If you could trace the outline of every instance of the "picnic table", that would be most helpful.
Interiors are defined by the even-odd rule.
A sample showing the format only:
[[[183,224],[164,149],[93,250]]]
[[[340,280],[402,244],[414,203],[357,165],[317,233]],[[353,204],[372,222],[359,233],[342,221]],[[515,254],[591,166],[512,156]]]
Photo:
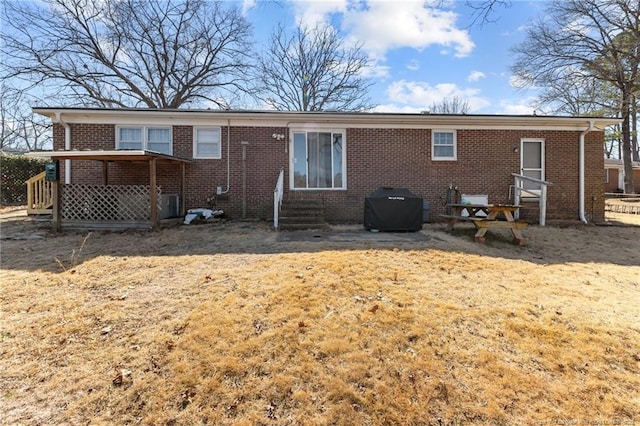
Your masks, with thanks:
[[[459,221],[472,221],[476,227],[475,241],[483,243],[486,241],[485,233],[491,228],[498,229],[510,229],[514,238],[513,243],[519,245],[524,245],[524,239],[521,234],[520,229],[527,226],[526,222],[515,220],[513,214],[521,207],[517,205],[499,204],[490,204],[486,205],[474,204],[447,204],[449,214],[440,216],[448,219],[447,228],[448,231],[453,230],[455,223]]]

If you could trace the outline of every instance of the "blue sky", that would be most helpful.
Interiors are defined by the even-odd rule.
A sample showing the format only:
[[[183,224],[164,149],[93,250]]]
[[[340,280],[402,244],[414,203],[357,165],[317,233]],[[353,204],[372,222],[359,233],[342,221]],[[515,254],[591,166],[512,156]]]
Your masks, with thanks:
[[[513,58],[509,51],[510,47],[523,40],[526,25],[544,12],[545,1],[512,1],[509,8],[498,8],[492,16],[497,22],[470,26],[473,12],[464,1],[437,0],[283,0],[276,2],[263,2],[259,0],[244,0],[242,7],[247,18],[252,22],[256,39],[263,42],[278,22],[291,29],[299,21],[312,25],[318,22],[331,23],[349,43],[361,42],[373,61],[373,66],[368,72],[375,82],[370,92],[371,100],[378,105],[375,111],[394,112],[420,112],[443,99],[457,96],[467,100],[472,114],[532,114],[531,102],[536,93],[515,87],[510,68]]]

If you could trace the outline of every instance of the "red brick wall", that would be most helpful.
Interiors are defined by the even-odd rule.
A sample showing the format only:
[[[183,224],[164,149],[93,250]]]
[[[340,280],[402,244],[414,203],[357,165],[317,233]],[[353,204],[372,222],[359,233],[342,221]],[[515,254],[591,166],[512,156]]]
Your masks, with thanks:
[[[609,182],[605,184],[605,192],[618,192],[619,190],[624,188],[624,182],[622,181],[619,182],[618,177],[619,174],[618,169],[612,168],[608,169],[609,177]],[[634,189],[635,193],[640,193],[640,169],[635,168],[633,171]]]
[[[510,187],[513,183],[512,173],[518,173],[520,168],[520,143],[522,138],[543,138],[545,142],[546,179],[554,184],[548,191],[547,218],[552,219],[577,219],[579,215],[578,208],[578,192],[579,132],[546,131],[484,130],[457,130],[457,161],[431,161],[431,130],[420,130],[348,129],[347,134],[347,191],[322,193],[326,204],[336,211],[336,220],[361,221],[365,196],[380,186],[406,187],[430,202],[430,217],[434,219],[445,210],[446,191],[449,185],[457,186],[463,194],[487,194],[491,203],[503,203],[508,201]],[[588,215],[593,214],[595,220],[602,220],[604,213],[602,171],[604,167],[602,152],[602,132],[593,132],[586,135],[585,149],[586,161],[585,187]],[[537,211],[533,211],[528,219],[537,220]]]
[[[606,169],[606,173],[608,174],[608,182],[605,182],[605,192],[617,192],[618,188],[620,188],[620,186],[618,182],[618,170],[614,168]]]
[[[222,127],[221,137],[222,147],[222,159],[212,160],[194,160],[187,168],[187,189],[186,200],[187,208],[206,207],[206,198],[215,196],[217,186],[221,186],[226,193],[217,198],[217,207],[222,209],[231,217],[242,217],[243,177],[242,142],[249,142],[245,145],[246,155],[245,165],[246,171],[246,216],[252,218],[265,218],[272,217],[273,205],[273,193],[280,168],[284,168],[289,163],[284,141],[277,142],[270,136],[274,133],[286,134],[286,128],[276,128],[232,127],[227,138],[227,127]],[[184,131],[189,134],[189,157],[192,157],[191,127]],[[229,162],[226,160],[229,151]]]
[[[548,219],[578,219],[578,190],[579,132],[498,130],[457,130],[457,161],[431,161],[431,130],[421,129],[346,129],[346,163],[347,190],[330,191],[289,191],[287,141],[275,141],[271,135],[277,133],[288,135],[288,128],[231,127],[229,135],[226,127],[222,127],[222,159],[213,160],[192,160],[193,136],[192,126],[173,126],[173,144],[174,156],[192,159],[186,169],[185,199],[187,208],[206,207],[206,198],[214,196],[218,185],[229,191],[218,198],[217,205],[231,217],[241,217],[243,196],[242,177],[242,141],[246,141],[246,216],[253,218],[272,218],[273,192],[280,168],[285,168],[285,197],[311,197],[324,199],[328,221],[362,222],[365,197],[380,186],[405,187],[429,201],[432,221],[444,211],[444,199],[449,185],[457,185],[462,193],[488,194],[491,203],[508,202],[509,186],[513,184],[511,173],[520,171],[520,138],[543,138],[545,142],[546,179],[554,184],[549,188]],[[602,220],[604,214],[602,132],[589,132],[586,137],[586,176],[585,183],[588,219]],[[115,142],[115,125],[72,125],[72,149],[113,149]],[[145,163],[109,163],[109,184],[148,184],[148,167]],[[73,183],[101,184],[101,164],[97,162],[73,161]],[[180,167],[160,165],[158,169],[158,182],[164,193],[178,193],[180,188]],[[64,147],[64,129],[59,125],[54,125],[54,147],[59,150]],[[227,150],[229,150],[229,180],[227,180]]]
[[[588,220],[599,222],[604,220],[604,207],[605,203],[604,196],[604,183],[603,179],[604,161],[603,149],[604,139],[603,132],[589,132],[585,138],[585,198],[585,213]],[[567,214],[570,206],[566,206]],[[575,197],[577,205],[577,190]],[[578,188],[578,181],[574,187]]]

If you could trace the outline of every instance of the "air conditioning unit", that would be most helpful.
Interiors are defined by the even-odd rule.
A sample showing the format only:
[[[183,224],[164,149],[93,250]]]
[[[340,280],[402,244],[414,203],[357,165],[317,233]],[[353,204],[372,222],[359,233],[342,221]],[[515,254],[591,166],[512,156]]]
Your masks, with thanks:
[[[159,210],[158,215],[159,219],[163,219],[174,218],[179,217],[179,210],[180,206],[178,194],[161,194],[159,201]]]

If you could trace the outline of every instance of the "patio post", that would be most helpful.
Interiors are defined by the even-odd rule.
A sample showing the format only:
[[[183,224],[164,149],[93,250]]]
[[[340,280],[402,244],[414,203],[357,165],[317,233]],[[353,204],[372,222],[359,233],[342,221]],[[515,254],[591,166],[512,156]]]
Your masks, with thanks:
[[[149,171],[150,183],[149,187],[150,193],[150,216],[151,228],[156,231],[159,227],[159,220],[157,203],[158,201],[157,194],[156,177],[156,159],[152,158],[149,162]]]

